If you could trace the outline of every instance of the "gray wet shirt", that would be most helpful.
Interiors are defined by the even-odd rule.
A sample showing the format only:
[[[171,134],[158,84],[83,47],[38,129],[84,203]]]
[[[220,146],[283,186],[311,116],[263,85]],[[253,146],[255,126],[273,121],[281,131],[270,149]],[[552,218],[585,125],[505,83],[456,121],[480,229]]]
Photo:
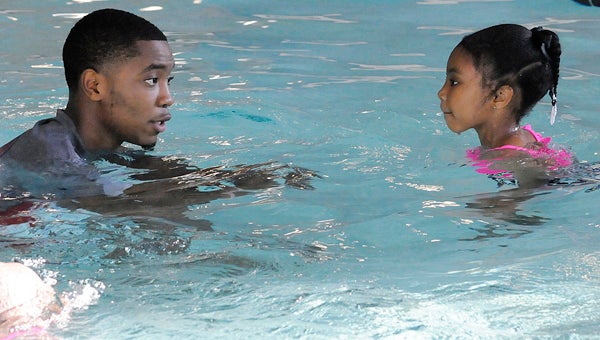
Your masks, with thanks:
[[[62,110],[58,110],[55,117],[39,121],[33,127],[11,141],[0,149],[0,163],[3,168],[0,179],[6,184],[28,190],[34,194],[50,193],[54,194],[93,195],[104,191],[95,184],[99,176],[95,166],[86,159],[86,151],[72,119]]]
[[[82,165],[86,163],[85,158],[85,149],[77,131],[74,123],[68,115],[62,110],[57,110],[56,117],[42,120],[36,123],[35,126],[14,139],[2,148],[3,153],[0,157],[7,162],[9,160],[17,163],[24,168],[36,172],[44,172],[48,171],[53,172],[53,168],[59,169],[65,166]]]

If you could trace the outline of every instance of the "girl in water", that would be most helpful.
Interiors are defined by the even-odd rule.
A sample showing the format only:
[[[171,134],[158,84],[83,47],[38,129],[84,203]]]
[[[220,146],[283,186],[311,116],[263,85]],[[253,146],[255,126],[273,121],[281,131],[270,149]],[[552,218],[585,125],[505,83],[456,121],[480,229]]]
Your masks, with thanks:
[[[501,185],[508,183],[517,184],[521,187],[535,186],[554,177],[551,173],[571,165],[573,161],[570,152],[550,147],[551,138],[542,136],[534,131],[530,125],[521,126],[520,122],[547,93],[552,102],[551,121],[553,125],[556,114],[556,92],[559,76],[561,48],[558,36],[552,31],[537,27],[530,30],[517,24],[501,24],[484,29],[464,37],[451,53],[447,63],[446,80],[437,94],[441,101],[440,106],[449,129],[459,134],[472,128],[477,132],[482,147],[468,150],[467,156],[480,173],[488,174]]]

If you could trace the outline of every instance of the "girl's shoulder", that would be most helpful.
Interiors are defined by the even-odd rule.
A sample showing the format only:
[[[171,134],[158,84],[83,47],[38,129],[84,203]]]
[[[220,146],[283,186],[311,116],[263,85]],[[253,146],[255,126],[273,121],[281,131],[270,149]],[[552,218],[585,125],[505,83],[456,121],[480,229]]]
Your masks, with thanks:
[[[493,173],[499,173],[514,170],[513,167],[518,165],[527,166],[543,166],[551,170],[567,167],[571,165],[573,161],[573,156],[569,151],[563,148],[550,146],[551,138],[545,137],[533,130],[532,125],[526,125],[521,128],[532,135],[535,141],[522,146],[507,144],[496,148],[486,149],[480,148],[472,149],[467,151],[467,157],[474,166],[478,167],[480,171],[488,174]],[[508,164],[513,165],[505,167]]]
[[[530,124],[526,125],[522,127],[523,130],[528,132],[532,135],[535,140],[536,143],[541,143],[547,146],[551,141],[551,137],[544,137],[539,133],[533,130],[533,129]]]

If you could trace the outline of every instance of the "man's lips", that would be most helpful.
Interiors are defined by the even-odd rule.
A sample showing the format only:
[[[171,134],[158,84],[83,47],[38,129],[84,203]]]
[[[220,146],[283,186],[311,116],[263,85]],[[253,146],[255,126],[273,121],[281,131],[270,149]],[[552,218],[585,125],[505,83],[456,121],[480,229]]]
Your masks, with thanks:
[[[160,133],[164,132],[166,129],[166,122],[170,120],[171,118],[171,116],[169,115],[165,115],[165,116],[158,118],[160,119],[151,120],[150,122],[154,127],[157,132]]]

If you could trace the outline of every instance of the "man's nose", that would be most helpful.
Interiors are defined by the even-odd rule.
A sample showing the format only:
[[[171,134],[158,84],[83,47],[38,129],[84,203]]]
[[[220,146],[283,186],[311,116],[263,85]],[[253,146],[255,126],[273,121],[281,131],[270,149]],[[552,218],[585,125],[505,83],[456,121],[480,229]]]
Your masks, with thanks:
[[[166,85],[162,91],[162,94],[160,98],[160,106],[165,107],[169,107],[174,104],[174,98],[172,95],[168,85]]]

